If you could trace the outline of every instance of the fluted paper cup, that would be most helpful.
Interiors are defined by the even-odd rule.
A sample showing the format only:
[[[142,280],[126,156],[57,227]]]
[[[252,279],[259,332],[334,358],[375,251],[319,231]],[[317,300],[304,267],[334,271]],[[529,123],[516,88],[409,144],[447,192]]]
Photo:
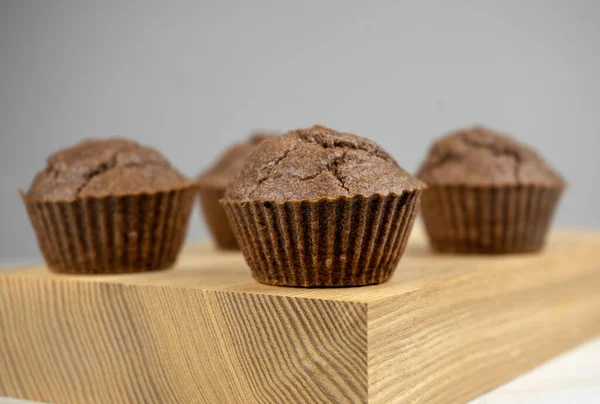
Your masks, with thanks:
[[[123,273],[149,271],[170,267],[175,261],[185,238],[190,214],[196,191],[195,186],[163,192],[122,196],[87,197],[65,202],[55,201],[48,202],[30,200],[21,192],[30,219],[36,234],[38,243],[47,264],[52,271],[61,273],[90,274]]]
[[[397,195],[382,195],[329,198],[312,201],[287,201],[282,203],[263,201],[222,201],[241,248],[255,278],[262,283],[281,286],[320,287],[355,286],[383,283],[391,277],[404,251],[419,205],[420,190]]]
[[[543,248],[556,208],[563,188],[529,185],[489,187],[433,185],[429,185],[422,198],[422,212],[426,230],[434,250],[444,252],[493,254],[535,252]]]
[[[219,202],[224,196],[225,192],[225,187],[220,187],[211,185],[201,184],[198,191],[199,195],[201,211],[209,229],[218,247],[222,249],[233,250],[238,250],[240,249],[224,209]]]

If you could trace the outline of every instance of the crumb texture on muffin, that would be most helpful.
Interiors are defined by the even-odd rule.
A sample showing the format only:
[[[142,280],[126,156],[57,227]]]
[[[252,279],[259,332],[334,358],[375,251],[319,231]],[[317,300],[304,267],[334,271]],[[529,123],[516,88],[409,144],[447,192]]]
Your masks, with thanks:
[[[263,141],[279,134],[275,132],[253,132],[246,142],[235,143],[223,152],[212,166],[198,177],[199,181],[205,185],[213,185],[225,188],[231,180],[242,170],[247,159],[251,152]]]
[[[419,179],[431,185],[533,185],[531,184],[554,187],[564,187],[565,183],[564,179],[546,163],[536,151],[529,147],[516,141],[510,137],[480,126],[454,132],[442,138],[434,143],[418,173]]]
[[[46,168],[36,175],[27,194],[27,199],[47,202],[56,201],[69,201],[81,197],[99,197],[111,195],[116,196],[168,190],[189,185],[189,181],[171,165],[169,161],[157,151],[130,140],[113,138],[100,140],[92,139],[85,140],[71,147],[63,149],[53,154],[48,158]]]
[[[339,132],[317,125],[309,128],[294,130],[275,138],[264,141],[251,153],[243,170],[231,183],[225,196],[226,200],[257,200],[281,202],[291,200],[314,200],[326,197],[330,198],[360,195],[368,196],[378,194],[382,195],[397,194],[423,188],[423,184],[399,166],[393,157],[372,141],[352,134]]]

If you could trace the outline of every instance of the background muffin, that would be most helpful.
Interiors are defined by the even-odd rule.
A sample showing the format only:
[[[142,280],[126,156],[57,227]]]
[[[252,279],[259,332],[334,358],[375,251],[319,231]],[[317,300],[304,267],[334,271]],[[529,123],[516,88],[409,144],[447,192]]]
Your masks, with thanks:
[[[506,136],[481,126],[455,132],[435,142],[418,173],[418,177],[429,185],[424,193],[422,209],[425,225],[434,249],[440,251],[470,253],[501,253],[538,251],[542,247],[565,182],[534,150]]]
[[[248,156],[260,142],[268,138],[276,135],[276,133],[266,132],[256,132],[244,143],[237,143],[225,150],[213,166],[203,173],[198,178],[198,185],[201,210],[209,229],[215,240],[218,247],[224,249],[239,249],[239,246],[234,235],[224,210],[218,201],[224,197],[226,188],[233,178],[241,171]]]
[[[295,130],[276,138],[264,141],[251,153],[244,168],[228,188],[223,203],[247,261],[258,281],[269,284],[292,286],[343,286],[362,285],[385,282],[391,276],[402,254],[416,214],[420,192],[424,185],[401,168],[393,158],[374,142],[348,133],[342,133],[320,126],[314,126],[307,129]]]
[[[37,174],[27,193],[22,195],[40,247],[49,267],[56,272],[85,273],[114,273],[144,271],[168,267],[174,262],[185,235],[190,211],[193,201],[194,185],[181,174],[157,151],[132,141],[121,139],[85,140],[72,147],[58,151],[48,158],[46,168]]]

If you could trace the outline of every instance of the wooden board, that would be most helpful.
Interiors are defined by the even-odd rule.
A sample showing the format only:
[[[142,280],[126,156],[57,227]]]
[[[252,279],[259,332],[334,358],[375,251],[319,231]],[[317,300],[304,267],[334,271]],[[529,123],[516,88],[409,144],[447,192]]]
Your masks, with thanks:
[[[11,271],[0,274],[0,394],[55,403],[138,403],[365,402],[464,402],[513,378],[600,332],[600,233],[564,231],[554,233],[545,252],[537,255],[491,256],[452,256],[430,254],[421,233],[416,231],[392,281],[382,285],[357,288],[319,289],[276,288],[254,282],[240,253],[221,253],[208,246],[188,246],[174,270],[144,274],[115,276],[69,276],[52,274],[42,266]]]

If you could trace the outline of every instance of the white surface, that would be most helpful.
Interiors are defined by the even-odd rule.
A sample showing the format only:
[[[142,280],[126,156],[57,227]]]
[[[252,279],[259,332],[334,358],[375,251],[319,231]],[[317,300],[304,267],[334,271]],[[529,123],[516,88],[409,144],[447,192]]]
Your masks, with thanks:
[[[578,348],[560,356],[528,373],[472,401],[471,404],[514,404],[529,403],[562,404],[570,403],[585,404],[595,404],[600,403],[600,337]],[[0,398],[0,404],[15,404],[32,403],[34,402],[4,398]]]
[[[508,383],[477,399],[473,400],[471,404],[492,404],[509,403],[513,404],[526,403],[540,403],[549,404],[560,403],[595,404],[600,403],[600,337],[585,344],[552,360],[530,372]]]

